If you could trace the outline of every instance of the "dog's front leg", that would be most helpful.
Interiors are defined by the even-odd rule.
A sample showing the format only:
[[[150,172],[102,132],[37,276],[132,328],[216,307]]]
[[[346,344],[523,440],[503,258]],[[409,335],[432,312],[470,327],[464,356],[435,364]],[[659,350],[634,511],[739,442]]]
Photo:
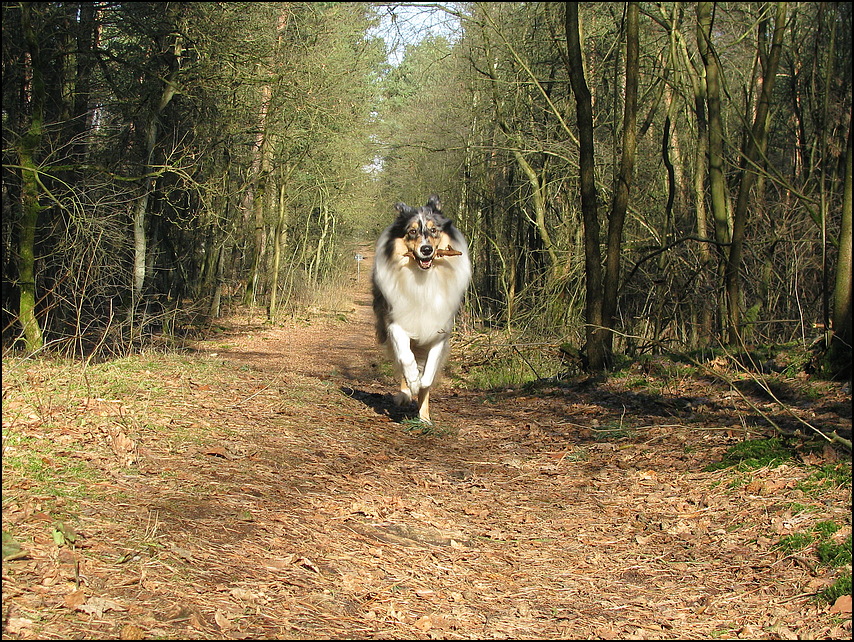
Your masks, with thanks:
[[[446,355],[449,345],[447,340],[442,340],[429,348],[421,377],[421,384],[422,388],[428,388],[433,384]]]
[[[417,398],[421,388],[421,382],[417,363],[413,352],[411,348],[411,340],[408,334],[397,323],[391,323],[388,329],[389,337],[396,361],[402,371],[402,374],[409,388],[410,398]]]
[[[421,388],[420,392],[417,396],[420,419],[425,423],[432,424],[429,412],[429,398],[430,388],[433,384],[445,358],[449,345],[446,340],[442,340],[429,349],[421,377]]]

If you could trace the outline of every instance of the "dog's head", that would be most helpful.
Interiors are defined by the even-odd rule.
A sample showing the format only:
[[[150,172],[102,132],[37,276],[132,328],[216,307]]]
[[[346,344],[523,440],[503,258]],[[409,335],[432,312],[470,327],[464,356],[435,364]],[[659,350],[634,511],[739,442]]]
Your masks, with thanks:
[[[441,247],[448,247],[450,239],[447,232],[452,222],[442,214],[440,201],[438,196],[432,195],[425,206],[416,208],[410,207],[403,203],[396,203],[395,208],[399,216],[393,225],[393,235],[401,239],[416,263],[422,270],[430,270],[437,255],[437,250]]]

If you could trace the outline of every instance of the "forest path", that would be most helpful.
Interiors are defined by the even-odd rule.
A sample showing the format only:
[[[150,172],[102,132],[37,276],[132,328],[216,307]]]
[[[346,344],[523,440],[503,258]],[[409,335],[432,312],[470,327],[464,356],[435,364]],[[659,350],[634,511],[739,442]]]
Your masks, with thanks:
[[[472,391],[441,384],[432,403],[437,429],[427,435],[410,428],[389,401],[395,386],[374,342],[367,259],[343,309],[315,313],[278,328],[247,318],[226,323],[218,336],[198,342],[191,375],[145,369],[146,384],[127,403],[124,418],[146,416],[128,436],[127,462],[117,470],[111,456],[124,453],[115,433],[105,454],[86,456],[107,471],[98,499],[83,503],[78,528],[86,547],[74,552],[33,552],[8,583],[4,564],[4,598],[15,597],[13,638],[35,630],[43,637],[280,638],[578,638],[844,637],[846,629],[809,595],[822,586],[823,577],[773,547],[780,536],[824,518],[850,524],[850,485],[812,499],[797,487],[805,473],[801,465],[758,469],[747,480],[730,470],[702,472],[743,434],[742,416],[711,400],[691,397],[675,384],[658,396],[636,394],[616,384],[555,386],[536,390]],[[49,568],[68,579],[70,564],[86,578],[79,588],[43,583]],[[7,512],[22,528],[35,513],[7,508],[4,491],[4,529]],[[24,606],[39,603],[43,624],[36,629]],[[793,502],[814,507],[812,512],[793,514]]]
[[[770,552],[770,539],[787,515],[760,492],[713,489],[720,474],[700,472],[719,457],[727,441],[718,430],[702,431],[683,425],[680,398],[656,400],[605,390],[555,389],[539,396],[510,391],[487,394],[438,386],[433,403],[437,434],[408,433],[389,397],[395,385],[375,343],[369,277],[372,253],[364,250],[360,278],[352,284],[352,311],[296,325],[235,337],[235,346],[219,356],[261,375],[268,390],[243,405],[244,438],[256,446],[257,466],[234,462],[257,492],[245,508],[253,514],[255,554],[244,558],[244,577],[227,565],[221,581],[265,595],[265,618],[233,618],[248,635],[331,637],[668,637],[753,636],[805,627],[817,611],[792,578],[803,570]],[[789,481],[784,472],[765,471],[766,483],[783,489]],[[611,428],[618,439],[600,441],[595,430]],[[263,422],[256,413],[264,409],[275,414]],[[273,399],[262,400],[271,389],[279,389]]]

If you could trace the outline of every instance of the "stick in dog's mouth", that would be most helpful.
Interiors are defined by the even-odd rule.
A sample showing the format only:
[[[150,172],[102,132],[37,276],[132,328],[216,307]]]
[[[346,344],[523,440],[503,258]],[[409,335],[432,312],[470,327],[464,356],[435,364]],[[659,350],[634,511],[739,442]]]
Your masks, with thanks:
[[[416,256],[413,251],[409,251],[403,254],[403,256],[407,256],[417,261],[419,265],[422,269],[428,269],[432,266],[433,258],[427,259],[422,259]],[[435,253],[435,257],[460,256],[462,252],[455,250],[449,245],[446,249],[437,249]]]

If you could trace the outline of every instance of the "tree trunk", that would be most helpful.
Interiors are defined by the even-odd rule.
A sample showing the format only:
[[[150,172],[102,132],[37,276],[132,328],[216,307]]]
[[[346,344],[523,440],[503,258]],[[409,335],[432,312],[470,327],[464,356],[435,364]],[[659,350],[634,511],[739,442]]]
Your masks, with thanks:
[[[224,280],[226,257],[230,251],[229,244],[229,235],[225,232],[220,239],[216,239],[215,233],[214,236],[217,249],[216,252],[215,264],[213,268],[214,280],[214,287],[209,310],[212,317],[217,318],[221,315],[221,302],[225,279]],[[232,197],[226,196],[224,200],[224,220],[228,221],[229,213],[229,205]]]
[[[851,366],[852,344],[852,128],[851,119],[853,113],[849,119],[849,131],[846,151],[841,226],[839,234],[835,282],[833,294],[833,333],[831,343],[831,359],[835,364]]]
[[[820,129],[820,134],[818,138],[822,160],[819,175],[819,199],[822,239],[822,322],[827,328],[830,320],[830,307],[828,281],[828,258],[827,251],[828,241],[827,236],[828,204],[826,170],[830,162],[827,156],[827,139],[829,124],[829,112],[831,97],[831,81],[836,75],[834,67],[836,42],[836,28],[830,28],[830,41],[826,57],[824,85],[822,96],[822,113]]]
[[[710,200],[715,229],[715,239],[720,244],[728,244],[730,239],[725,179],[724,173],[723,130],[721,115],[720,86],[720,65],[711,43],[712,21],[712,2],[698,2],[697,7],[697,39],[698,47],[705,66],[706,76],[706,96],[708,111],[708,153]]]
[[[626,80],[622,143],[622,151],[618,173],[615,177],[615,190],[609,220],[607,252],[604,279],[603,320],[608,329],[613,329],[617,305],[617,296],[619,285],[623,230],[633,172],[637,142],[636,130],[637,110],[638,66],[638,4],[630,1],[627,8],[626,33]],[[610,354],[613,346],[613,331],[607,331],[604,337],[606,353]]]
[[[279,190],[279,195],[278,214],[273,236],[273,256],[272,267],[270,277],[270,300],[268,310],[268,319],[271,323],[275,323],[278,313],[278,298],[279,280],[281,265],[281,260],[287,224],[286,186],[285,182],[288,172],[284,172],[281,184]]]
[[[584,230],[586,286],[586,348],[589,368],[595,372],[602,372],[606,366],[606,358],[604,338],[602,276],[601,259],[599,243],[599,227],[595,179],[592,102],[591,93],[584,77],[579,28],[578,3],[570,2],[566,4],[565,27],[567,42],[569,76],[576,103],[580,148],[579,156],[581,203]]]
[[[546,200],[545,187],[547,183],[545,167],[540,178],[536,171],[527,161],[522,153],[517,150],[513,150],[514,156],[528,179],[532,192],[535,213],[534,222],[541,240],[549,256],[550,262],[549,271],[556,270],[558,260],[554,245],[546,226]]]
[[[153,176],[155,172],[153,165],[159,117],[171,101],[176,92],[176,82],[180,67],[180,63],[183,47],[181,37],[177,36],[174,46],[175,66],[165,82],[158,102],[150,108],[146,125],[146,159],[142,189],[134,208],[133,222],[134,252],[132,298],[129,316],[132,322],[136,307],[141,299],[145,283],[146,271],[146,258],[148,246],[145,228],[151,191],[154,181]]]
[[[696,145],[692,188],[697,235],[700,239],[709,239],[708,216],[706,205],[706,163],[709,139],[706,109],[706,86],[703,75],[690,58],[685,40],[677,26],[678,14],[678,6],[674,6],[671,27],[671,46],[673,50],[672,59],[679,57],[691,83],[694,105],[693,113],[696,120]],[[699,302],[700,309],[696,315],[699,320],[699,326],[696,331],[694,343],[700,346],[708,345],[713,337],[713,311],[715,307],[711,295],[714,290],[714,280],[709,272],[713,257],[708,243],[700,242],[698,248],[701,265],[699,280],[699,288],[701,295]]]
[[[741,340],[741,326],[740,301],[741,291],[739,271],[741,267],[745,232],[750,194],[757,177],[756,167],[764,156],[767,143],[771,98],[781,51],[786,19],[786,2],[779,2],[777,6],[772,44],[767,57],[767,65],[763,71],[762,89],[751,132],[747,140],[742,165],[738,196],[733,218],[733,228],[730,248],[725,271],[725,282],[727,297],[728,329],[728,343],[735,345]],[[760,38],[760,55],[764,54],[764,38]]]
[[[255,304],[261,276],[261,263],[264,250],[264,208],[269,167],[270,146],[267,129],[268,125],[268,113],[271,96],[271,89],[269,85],[263,85],[261,92],[261,105],[259,119],[259,130],[256,138],[255,157],[254,163],[255,177],[252,202],[254,226],[254,243],[251,266],[243,301],[244,305],[251,306]]]
[[[40,44],[32,23],[32,8],[30,3],[23,3],[21,7],[21,24],[30,57],[31,69],[31,115],[28,130],[19,143],[18,158],[21,169],[21,215],[18,242],[19,320],[22,326],[26,350],[31,353],[43,348],[43,333],[35,314],[36,296],[35,269],[35,241],[38,216],[41,210],[40,199],[41,192],[37,176],[38,168],[33,157],[41,143],[43,130],[45,91]]]

